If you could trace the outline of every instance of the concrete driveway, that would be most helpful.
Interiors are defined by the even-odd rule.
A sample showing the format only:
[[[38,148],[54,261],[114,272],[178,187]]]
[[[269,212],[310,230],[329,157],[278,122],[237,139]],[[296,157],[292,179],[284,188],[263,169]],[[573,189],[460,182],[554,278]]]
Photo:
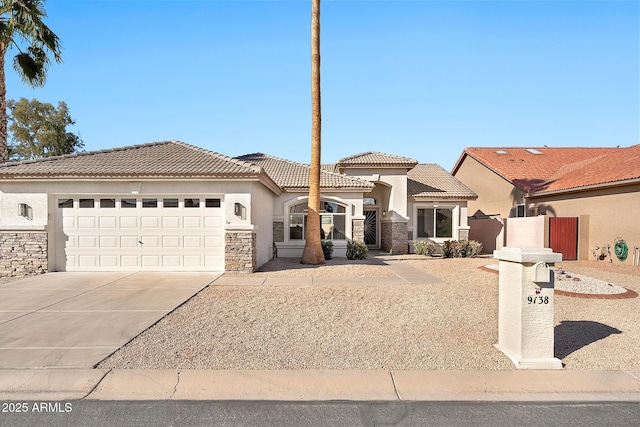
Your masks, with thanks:
[[[84,273],[58,272],[24,279],[0,285],[0,368],[91,368],[112,353],[219,277],[218,273],[115,272],[101,273]]]

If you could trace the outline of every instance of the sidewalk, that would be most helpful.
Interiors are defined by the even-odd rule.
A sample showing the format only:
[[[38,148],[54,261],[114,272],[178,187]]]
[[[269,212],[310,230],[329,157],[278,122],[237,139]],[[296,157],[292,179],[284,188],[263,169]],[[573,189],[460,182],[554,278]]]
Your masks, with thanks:
[[[221,400],[294,401],[540,401],[558,402],[621,401],[640,402],[640,371],[541,371],[537,370],[487,371],[305,371],[141,370],[109,370],[103,369],[67,370],[63,369],[39,370],[0,370],[0,401],[13,401],[126,400]]]

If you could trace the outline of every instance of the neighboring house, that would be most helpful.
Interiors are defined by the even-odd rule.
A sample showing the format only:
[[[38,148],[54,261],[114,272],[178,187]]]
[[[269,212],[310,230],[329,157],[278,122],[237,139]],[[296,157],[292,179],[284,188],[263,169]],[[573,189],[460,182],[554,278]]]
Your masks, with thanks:
[[[574,218],[577,225],[575,240],[570,242],[575,248],[575,259],[594,259],[593,251],[596,247],[613,246],[616,238],[620,237],[626,241],[630,252],[626,262],[631,264],[633,247],[640,246],[640,229],[634,221],[640,216],[640,144],[624,148],[553,148],[547,147],[527,149],[523,148],[466,148],[452,169],[452,174],[477,194],[478,198],[468,203],[472,218],[499,219],[544,215],[548,218]],[[570,230],[563,230],[559,234],[547,228],[555,224],[560,227],[560,219],[546,224],[544,239],[548,246],[554,247],[555,243],[550,240],[561,234],[567,236]],[[475,221],[471,220],[473,238]]]
[[[35,274],[48,271],[118,271],[122,270],[211,271],[252,271],[274,256],[300,257],[304,244],[309,166],[259,153],[232,158],[176,141],[170,141],[12,163],[0,164],[0,275]],[[365,241],[370,247],[406,254],[413,239],[428,238],[437,242],[468,237],[467,202],[476,195],[438,165],[419,165],[415,160],[379,153],[364,153],[341,160],[334,166],[324,165],[321,174],[322,238],[333,241],[336,256],[344,256],[348,240]]]

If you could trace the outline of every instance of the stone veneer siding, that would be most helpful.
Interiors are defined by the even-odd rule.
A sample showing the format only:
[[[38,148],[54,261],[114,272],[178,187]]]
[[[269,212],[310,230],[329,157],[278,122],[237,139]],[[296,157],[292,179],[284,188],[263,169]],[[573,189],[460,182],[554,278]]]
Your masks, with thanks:
[[[386,221],[381,223],[381,246],[384,251],[396,254],[408,254],[408,231],[406,222],[396,222]]]
[[[19,277],[43,274],[48,272],[48,239],[46,231],[39,232],[31,231],[2,231],[0,234],[0,277]]]
[[[355,241],[364,242],[364,233],[365,229],[364,224],[364,220],[362,219],[354,219],[352,223],[352,240]]]
[[[284,242],[284,222],[282,221],[274,221],[273,224],[273,236],[274,242]]]
[[[460,229],[458,233],[458,240],[462,241],[469,240],[469,230],[467,229]]]
[[[252,232],[247,232],[227,231],[225,235],[225,271],[248,272],[253,272],[257,267],[257,259],[256,234]]]

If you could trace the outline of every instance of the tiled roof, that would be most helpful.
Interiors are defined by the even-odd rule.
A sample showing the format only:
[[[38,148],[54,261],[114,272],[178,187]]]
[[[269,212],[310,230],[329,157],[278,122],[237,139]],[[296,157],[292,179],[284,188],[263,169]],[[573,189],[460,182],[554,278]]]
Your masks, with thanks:
[[[310,166],[271,156],[261,153],[242,155],[236,158],[240,161],[254,164],[262,168],[277,185],[284,189],[295,189],[308,188],[309,182]],[[364,180],[326,171],[321,169],[321,188],[328,189],[361,189],[367,191],[373,189],[374,185],[369,182]]]
[[[457,169],[466,155],[473,158],[523,190],[528,192],[545,191],[552,184],[552,180],[560,179],[559,173],[563,170],[567,178],[571,177],[573,169],[580,169],[590,164],[594,167],[600,160],[608,155],[625,150],[618,148],[557,148],[547,147],[528,149],[520,147],[514,148],[495,147],[489,148],[478,148],[472,147],[464,150],[462,155],[454,167],[453,174]],[[594,181],[607,182],[596,175],[592,176]],[[625,171],[616,176],[620,177],[631,172],[625,168]],[[567,179],[566,185],[574,185]]]
[[[404,157],[382,153],[376,152],[367,152],[343,158],[337,161],[337,167],[402,167],[411,168],[418,164],[416,160]]]
[[[610,153],[587,160],[563,166],[549,178],[547,183],[543,189],[539,190],[536,194],[542,194],[549,192],[575,189],[585,187],[640,179],[640,144],[629,147],[614,150]]]
[[[417,199],[476,199],[477,195],[471,190],[437,164],[419,164],[408,172],[408,194]]]
[[[0,178],[40,178],[44,177],[71,178],[106,178],[129,177],[211,177],[258,176],[263,172],[259,167],[210,151],[202,149],[178,141],[168,141],[97,151],[86,152],[26,161],[5,163],[0,165]]]

